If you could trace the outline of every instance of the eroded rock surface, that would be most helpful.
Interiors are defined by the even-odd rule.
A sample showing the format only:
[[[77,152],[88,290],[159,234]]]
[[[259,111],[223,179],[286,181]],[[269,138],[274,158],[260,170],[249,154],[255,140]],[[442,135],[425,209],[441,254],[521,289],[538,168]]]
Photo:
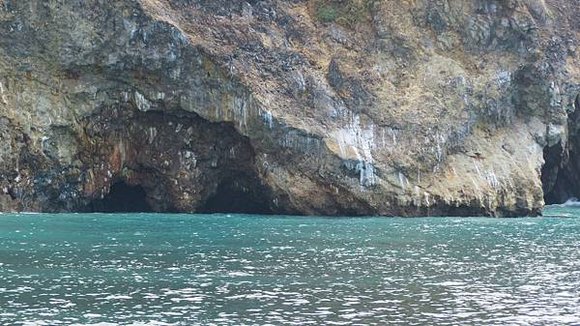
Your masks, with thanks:
[[[258,1],[185,0],[63,1],[0,0],[0,210],[55,211],[88,211],[118,183],[141,187],[151,210],[191,212],[224,208],[276,213],[346,215],[519,215],[540,213],[546,199],[555,202],[580,193],[580,146],[578,116],[580,85],[580,6],[577,0],[441,1],[332,0]]]

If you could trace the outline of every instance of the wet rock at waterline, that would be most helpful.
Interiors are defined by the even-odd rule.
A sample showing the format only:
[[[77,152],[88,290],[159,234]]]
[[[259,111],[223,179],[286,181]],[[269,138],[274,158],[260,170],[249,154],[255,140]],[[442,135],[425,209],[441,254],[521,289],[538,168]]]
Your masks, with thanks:
[[[240,211],[245,212],[337,215],[519,215],[540,213],[545,199],[555,203],[580,194],[580,145],[576,110],[580,105],[579,7],[575,1],[331,1],[204,1],[200,0],[66,1],[0,0],[0,210],[77,211],[101,210],[127,192],[138,204],[130,209],[184,212]]]

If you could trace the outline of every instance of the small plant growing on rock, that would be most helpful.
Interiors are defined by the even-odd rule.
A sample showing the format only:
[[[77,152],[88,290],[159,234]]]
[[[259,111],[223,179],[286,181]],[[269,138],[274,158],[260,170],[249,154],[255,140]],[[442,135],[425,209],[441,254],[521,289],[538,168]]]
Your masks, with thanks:
[[[353,27],[357,24],[365,21],[369,19],[369,14],[372,9],[374,4],[377,0],[310,0],[310,7],[316,19],[324,23],[336,23],[348,27]]]
[[[333,22],[337,19],[338,15],[338,13],[336,9],[331,5],[327,4],[323,4],[317,9],[316,16],[317,14],[317,19],[325,23],[329,23]]]

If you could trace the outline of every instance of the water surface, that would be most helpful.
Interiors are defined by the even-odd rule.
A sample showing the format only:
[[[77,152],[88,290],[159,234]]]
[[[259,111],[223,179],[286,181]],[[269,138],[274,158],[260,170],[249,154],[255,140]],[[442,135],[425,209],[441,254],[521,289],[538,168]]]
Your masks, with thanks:
[[[263,217],[246,215],[170,215],[154,214],[116,215],[94,214],[88,215],[0,214],[0,324],[5,325],[383,325],[468,325],[580,325],[580,209],[552,207],[545,214],[559,218],[494,219],[478,218],[424,218],[420,219]]]

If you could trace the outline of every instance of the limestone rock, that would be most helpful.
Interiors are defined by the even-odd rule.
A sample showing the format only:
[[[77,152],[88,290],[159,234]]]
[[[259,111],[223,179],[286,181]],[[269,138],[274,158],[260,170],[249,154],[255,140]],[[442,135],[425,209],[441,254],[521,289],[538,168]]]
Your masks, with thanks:
[[[551,203],[580,194],[580,165],[577,110],[580,106],[580,56],[577,46],[580,33],[580,7],[576,0],[408,1],[310,0],[281,1],[177,0],[64,1],[1,0],[0,9],[0,210],[57,211],[88,211],[119,182],[143,188],[149,206],[156,211],[198,212],[220,207],[252,211],[299,214],[354,215],[520,215],[541,213],[545,196]]]

